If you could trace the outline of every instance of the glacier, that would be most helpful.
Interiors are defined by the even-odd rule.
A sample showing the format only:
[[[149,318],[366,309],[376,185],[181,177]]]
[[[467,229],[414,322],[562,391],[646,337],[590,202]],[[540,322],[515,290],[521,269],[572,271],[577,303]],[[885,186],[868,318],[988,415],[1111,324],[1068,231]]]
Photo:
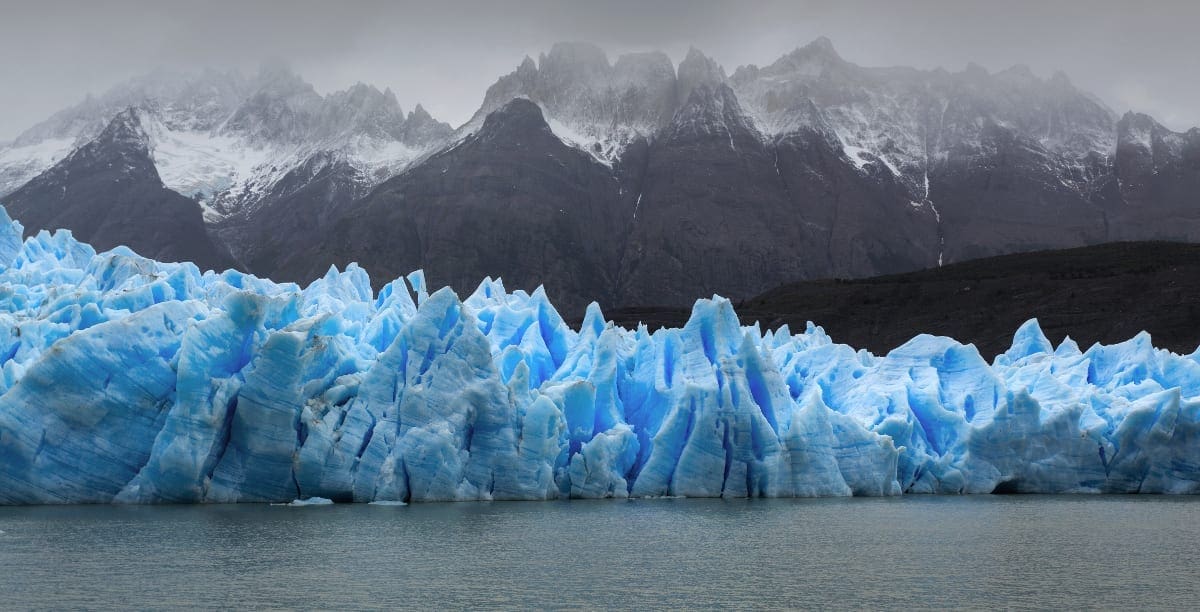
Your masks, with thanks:
[[[1200,493],[1200,353],[1183,356],[1155,348],[1145,333],[1119,344],[1081,349],[1069,339],[1054,347],[1033,319],[1017,330],[1011,349],[988,363],[973,346],[924,334],[881,357],[834,342],[813,323],[800,333],[741,325],[728,299],[699,299],[685,327],[650,331],[613,326],[593,303],[578,332],[567,325],[543,291],[507,291],[500,280],[486,279],[464,300],[447,287],[431,292],[421,271],[393,281],[375,293],[365,271],[352,263],[302,288],[231,271],[202,273],[195,265],[156,262],[121,247],[100,254],[62,230],[22,239],[23,227],[0,212],[0,504],[354,501],[383,502],[628,497],[886,496],[913,493]]]

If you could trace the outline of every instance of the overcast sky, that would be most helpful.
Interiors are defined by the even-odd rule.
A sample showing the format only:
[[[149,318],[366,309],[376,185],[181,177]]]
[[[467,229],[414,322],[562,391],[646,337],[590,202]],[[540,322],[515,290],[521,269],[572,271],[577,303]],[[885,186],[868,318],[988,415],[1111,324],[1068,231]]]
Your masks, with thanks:
[[[421,101],[435,116],[456,125],[466,120],[480,103],[485,89],[499,76],[513,70],[525,54],[535,57],[558,40],[583,40],[600,44],[613,57],[621,52],[663,49],[677,62],[693,44],[731,70],[744,63],[765,64],[820,35],[830,36],[842,57],[865,66],[902,65],[960,70],[971,60],[993,71],[1024,62],[1043,78],[1060,69],[1119,113],[1129,109],[1147,112],[1177,131],[1200,125],[1200,1],[1192,0],[1017,0],[982,2],[973,0],[879,1],[855,0],[660,0],[385,1],[127,0],[0,0],[0,140],[6,140],[55,111],[127,78],[157,68],[237,67],[250,71],[266,58],[283,58],[323,93],[361,81],[393,89],[406,110]]]

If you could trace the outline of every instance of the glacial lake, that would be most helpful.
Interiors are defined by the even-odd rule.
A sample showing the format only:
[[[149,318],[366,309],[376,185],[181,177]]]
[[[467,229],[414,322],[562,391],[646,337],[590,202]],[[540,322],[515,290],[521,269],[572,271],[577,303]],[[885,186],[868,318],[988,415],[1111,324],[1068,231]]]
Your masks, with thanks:
[[[396,608],[862,608],[900,607],[943,608],[1193,608],[1200,599],[1200,498],[1133,496],[913,496],[896,499],[742,500],[680,499],[422,504],[409,506],[348,505],[295,507],[265,505],[0,507],[0,606],[4,608]]]

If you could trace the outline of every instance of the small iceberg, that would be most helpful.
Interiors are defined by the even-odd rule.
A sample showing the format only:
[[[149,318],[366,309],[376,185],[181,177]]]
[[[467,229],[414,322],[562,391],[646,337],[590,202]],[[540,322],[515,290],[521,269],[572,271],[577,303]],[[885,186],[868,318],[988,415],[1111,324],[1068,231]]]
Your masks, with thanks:
[[[334,503],[331,499],[320,497],[309,497],[311,498],[298,499],[288,503],[276,504],[270,504],[274,506],[300,507],[315,506],[322,506],[333,505]]]

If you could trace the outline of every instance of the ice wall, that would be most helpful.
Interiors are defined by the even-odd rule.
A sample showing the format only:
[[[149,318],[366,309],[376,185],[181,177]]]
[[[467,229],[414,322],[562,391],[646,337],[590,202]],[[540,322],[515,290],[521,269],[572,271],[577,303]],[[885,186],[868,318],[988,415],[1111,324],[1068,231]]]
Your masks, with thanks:
[[[699,300],[683,329],[627,330],[610,325],[593,305],[579,331],[568,328],[542,291],[510,292],[490,278],[463,301],[447,288],[429,293],[419,271],[373,294],[366,273],[354,264],[301,288],[232,272],[201,274],[193,265],[156,263],[123,248],[99,254],[64,231],[21,240],[21,226],[1,215],[0,231],[0,503],[281,502],[316,496],[345,501],[410,501],[649,496],[815,496],[1014,492],[1127,492],[1194,493],[1200,491],[1200,358],[1155,349],[1146,333],[1114,346],[1051,345],[1033,320],[1018,329],[1012,348],[989,365],[972,346],[924,334],[882,357],[835,343],[817,326],[797,334],[740,326],[728,300]]]

